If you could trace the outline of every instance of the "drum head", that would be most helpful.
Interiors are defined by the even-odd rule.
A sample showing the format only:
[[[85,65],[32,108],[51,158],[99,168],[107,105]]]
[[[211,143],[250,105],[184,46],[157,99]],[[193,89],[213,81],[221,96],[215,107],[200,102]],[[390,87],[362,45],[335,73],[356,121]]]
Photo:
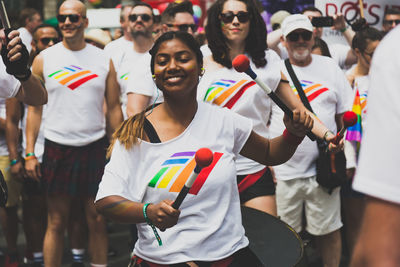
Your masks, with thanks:
[[[265,267],[288,267],[295,266],[301,259],[303,255],[303,243],[299,235],[287,224],[275,217],[266,213],[250,208],[242,206],[242,222],[250,243],[249,247],[258,257]]]
[[[6,183],[4,179],[4,177],[1,171],[0,172],[0,207],[5,207],[6,203],[7,203],[8,195],[8,191]]]

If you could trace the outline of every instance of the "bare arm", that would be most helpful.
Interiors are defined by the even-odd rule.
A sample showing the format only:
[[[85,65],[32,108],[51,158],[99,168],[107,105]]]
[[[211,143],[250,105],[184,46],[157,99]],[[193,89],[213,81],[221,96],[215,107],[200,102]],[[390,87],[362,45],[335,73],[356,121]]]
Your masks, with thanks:
[[[110,219],[120,223],[141,223],[146,222],[143,213],[143,203],[134,202],[120,196],[114,196],[116,195],[106,197],[96,202],[95,205],[99,213]],[[168,200],[164,200],[157,204],[152,204],[147,207],[147,216],[157,228],[164,229],[169,228],[176,224],[179,217],[180,211],[172,208],[172,201]]]
[[[18,151],[20,137],[20,133],[19,124],[21,117],[21,109],[20,102],[15,98],[11,98],[6,100],[6,128],[5,132],[6,134],[6,138],[10,161],[14,160],[18,160],[18,162],[11,166],[10,170],[14,177],[24,177],[25,175],[24,167],[21,160],[20,155]]]
[[[269,33],[268,32],[267,41],[267,47],[273,50],[279,55],[281,55],[281,52],[278,46],[280,42],[282,34],[282,30],[280,29],[278,29]]]
[[[31,75],[27,81],[23,81],[21,82],[21,86],[16,96],[17,99],[29,105],[33,105],[35,106],[39,105],[43,105],[47,103],[47,92],[40,81],[35,75]]]
[[[350,27],[347,27],[346,22],[343,15],[340,13],[333,15],[334,20],[334,24],[331,29],[342,32],[342,33],[350,47],[352,47],[352,41],[354,37],[355,33]],[[357,57],[353,49],[350,49],[346,57],[345,64],[346,66],[350,66],[357,63]]]
[[[105,100],[107,105],[106,117],[108,122],[110,131],[113,133],[117,128],[123,120],[123,116],[120,102],[119,97],[120,99],[120,88],[117,81],[116,74],[112,61],[110,59],[110,69],[107,77],[106,84]]]
[[[35,146],[40,129],[41,122],[42,116],[43,106],[29,106],[27,111],[26,128],[26,153],[34,153],[35,149]],[[25,165],[26,170],[28,177],[38,181],[41,176],[40,164],[36,158],[33,157],[28,160],[26,160]]]
[[[355,247],[350,267],[379,267],[377,266],[393,267],[398,266],[400,261],[400,253],[399,249],[400,245],[400,205],[371,197],[368,197],[362,224],[357,243]]]
[[[127,96],[127,110],[126,110],[128,117],[130,117],[136,114],[141,112],[146,108],[147,108],[150,103],[150,97],[145,95],[134,93],[128,93]]]
[[[287,141],[282,135],[272,139],[268,139],[261,136],[254,132],[252,132],[240,153],[242,155],[258,162],[264,165],[272,166],[282,164],[291,158],[295,151],[298,145]],[[294,135],[301,137],[304,137],[307,132],[312,128],[313,122],[312,118],[305,111],[293,110],[293,120],[290,120],[285,114],[284,118],[284,122],[288,131]]]

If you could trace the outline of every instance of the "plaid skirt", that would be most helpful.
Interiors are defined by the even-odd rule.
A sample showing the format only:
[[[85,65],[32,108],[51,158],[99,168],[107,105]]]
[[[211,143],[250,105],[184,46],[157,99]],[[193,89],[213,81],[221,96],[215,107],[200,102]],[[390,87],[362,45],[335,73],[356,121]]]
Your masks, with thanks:
[[[42,167],[42,174],[45,187],[49,196],[54,194],[74,197],[95,197],[104,171],[106,155],[106,151],[108,144],[107,137],[103,138],[85,146],[78,147],[63,145],[56,143],[46,139]]]

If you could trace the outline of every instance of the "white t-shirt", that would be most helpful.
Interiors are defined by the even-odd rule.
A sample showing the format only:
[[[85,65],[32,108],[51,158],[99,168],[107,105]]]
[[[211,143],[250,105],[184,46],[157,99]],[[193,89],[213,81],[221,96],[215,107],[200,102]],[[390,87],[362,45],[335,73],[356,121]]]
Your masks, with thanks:
[[[400,92],[399,88],[400,80],[400,50],[397,48],[400,41],[400,27],[396,26],[382,41],[375,51],[370,71],[370,86],[368,100],[368,125],[366,125],[363,137],[358,168],[353,185],[354,189],[372,196],[400,204],[400,178],[399,180],[400,167],[398,153],[400,145],[398,134],[400,131],[400,107],[398,103],[400,99]]]
[[[123,36],[107,44],[104,48],[104,50],[107,54],[112,60],[115,68],[117,69],[117,68],[122,61],[122,58],[125,52],[133,49],[133,42],[126,39]]]
[[[206,261],[213,261],[227,257],[248,244],[241,221],[240,203],[236,180],[235,160],[250,135],[252,127],[251,121],[226,109],[222,109],[199,102],[195,117],[183,133],[168,141],[160,143],[150,143],[143,141],[128,151],[116,141],[110,161],[107,165],[97,194],[96,201],[108,196],[115,195],[121,196],[132,201],[146,203],[158,203],[165,199],[175,199],[184,183],[194,168],[193,162],[195,153],[199,148],[206,147],[212,150],[214,154],[214,160],[212,164],[201,172],[180,207],[181,213],[177,224],[163,232],[159,232],[163,245],[159,246],[152,230],[146,223],[137,224],[139,238],[135,246],[134,253],[144,259],[161,264],[171,264],[195,260]]]
[[[32,34],[24,27],[22,27],[18,29],[20,35],[19,35],[23,43],[26,47],[29,53],[30,53],[32,48],[31,44],[33,39]]]
[[[307,67],[292,66],[298,78],[314,112],[324,125],[332,131],[336,133],[337,129],[334,115],[343,113],[351,108],[352,95],[352,90],[343,72],[331,58],[316,55],[312,55],[312,61]],[[318,156],[318,151],[316,142],[306,137],[299,146],[292,158],[285,163],[274,168],[277,179],[285,180],[316,175],[316,170],[315,161]],[[274,104],[272,110],[272,116],[270,128],[271,137],[280,136],[285,128],[282,120],[284,114],[278,106]],[[281,69],[290,82],[292,88],[297,96],[297,91],[294,86],[286,69],[284,61],[281,61]]]
[[[105,136],[105,118],[103,108],[106,83],[106,79],[109,71],[110,59],[102,50],[90,44],[86,44],[85,48],[79,51],[72,51],[65,48],[61,42],[53,46],[42,51],[43,59],[43,74],[48,95],[48,103],[45,112],[44,132],[45,138],[60,144],[74,146],[83,146],[93,142]]]
[[[128,73],[125,77],[124,94],[125,99],[127,98],[127,94],[134,93],[144,95],[150,97],[149,105],[155,102],[163,102],[163,95],[161,91],[157,88],[152,78],[150,62],[151,62],[151,56],[148,52],[144,53],[138,53],[132,50],[128,54],[122,65]]]
[[[0,98],[10,98],[15,97],[15,96],[18,92],[21,85],[21,84],[14,76],[10,75],[6,72],[6,67],[3,62],[4,61],[0,60]]]
[[[269,131],[267,125],[270,118],[271,104],[272,100],[268,96],[247,74],[238,72],[234,69],[228,69],[224,67],[215,71],[207,71],[201,79],[198,89],[198,100],[217,105],[221,107],[226,107],[247,118],[253,121],[254,131],[260,135],[265,137],[269,137]],[[261,68],[256,68],[251,61],[251,67],[257,74],[260,79],[274,91],[275,91],[281,79],[280,66],[280,59],[275,51],[267,50],[266,55],[267,65]],[[245,175],[257,172],[266,166],[239,155],[236,162],[238,175]]]

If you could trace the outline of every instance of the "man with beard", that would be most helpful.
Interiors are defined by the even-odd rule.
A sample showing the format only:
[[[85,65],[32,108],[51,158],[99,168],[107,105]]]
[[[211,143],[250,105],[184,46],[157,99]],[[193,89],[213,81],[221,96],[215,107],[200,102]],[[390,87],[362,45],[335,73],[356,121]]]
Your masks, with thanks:
[[[324,266],[335,267],[339,266],[341,251],[341,242],[340,229],[342,225],[340,214],[340,188],[335,188],[331,194],[325,191],[316,181],[316,166],[315,162],[318,157],[317,143],[305,138],[291,159],[285,163],[274,168],[277,181],[276,194],[278,213],[282,220],[289,224],[299,233],[305,224],[305,230],[316,237],[317,248],[321,254]],[[302,85],[304,91],[316,116],[334,133],[342,127],[342,114],[348,110],[351,104],[352,92],[345,76],[336,63],[330,58],[311,54],[311,50],[314,43],[313,27],[309,19],[304,15],[297,14],[287,17],[282,24],[282,41],[288,52],[290,62],[298,79]],[[271,137],[278,136],[284,127],[282,122],[283,112],[275,105],[272,110],[271,129]],[[282,60],[282,71],[289,80],[291,87],[296,88]],[[306,223],[302,222],[303,206],[305,210]],[[293,89],[295,94],[299,95],[296,89]]]
[[[133,108],[141,103],[135,103],[125,109],[128,96],[128,100],[130,95],[126,96],[128,85],[131,81],[135,83],[140,83],[144,76],[149,75],[151,78],[150,65],[150,55],[148,52],[153,45],[154,41],[152,34],[154,23],[153,9],[150,5],[144,2],[136,2],[133,7],[128,17],[129,19],[129,26],[128,30],[132,37],[133,46],[131,49],[125,50],[121,62],[116,69],[121,90],[123,102],[123,111],[127,113],[126,117],[135,113],[129,108]],[[149,88],[143,88],[143,90],[148,90],[151,96],[153,93],[153,87]]]
[[[32,69],[35,74],[42,78],[49,95],[49,100],[44,113],[45,117],[44,126],[45,148],[42,167],[42,177],[47,191],[48,219],[48,225],[44,241],[44,256],[45,266],[52,267],[60,266],[63,252],[64,233],[74,209],[79,209],[83,208],[86,215],[88,230],[89,251],[91,258],[91,266],[100,267],[106,266],[108,243],[104,218],[96,210],[93,203],[104,168],[107,142],[105,126],[105,120],[109,123],[108,127],[112,131],[122,122],[122,114],[119,101],[119,89],[112,62],[106,55],[103,50],[86,43],[84,39],[84,31],[88,24],[85,5],[77,0],[66,0],[60,7],[57,17],[63,37],[61,42],[41,52],[34,60]],[[33,125],[39,125],[42,111],[39,107],[32,115],[36,117],[31,120]],[[27,131],[27,140],[35,140],[38,133],[38,127],[33,127],[31,131]],[[104,101],[107,106],[105,119],[103,109]],[[72,205],[77,199],[81,205]]]

